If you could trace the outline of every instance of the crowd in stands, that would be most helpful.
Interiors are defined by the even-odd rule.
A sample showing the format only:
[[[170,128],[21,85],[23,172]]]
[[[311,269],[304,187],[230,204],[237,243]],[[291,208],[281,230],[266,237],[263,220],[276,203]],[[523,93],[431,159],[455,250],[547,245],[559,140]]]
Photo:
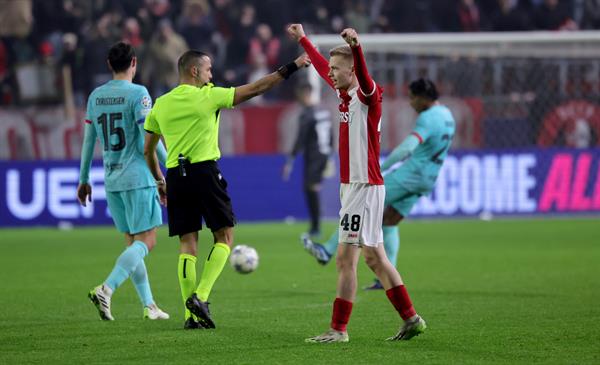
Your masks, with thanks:
[[[76,103],[81,106],[90,90],[111,78],[106,63],[106,51],[115,41],[126,40],[135,46],[140,61],[136,81],[147,86],[153,97],[158,97],[177,83],[176,60],[183,51],[192,48],[207,52],[212,55],[214,82],[224,86],[240,84],[257,79],[298,54],[297,45],[285,36],[285,25],[291,22],[302,22],[309,33],[337,33],[347,26],[353,26],[359,33],[372,32],[452,32],[596,29],[600,27],[600,0],[421,0],[417,1],[391,0],[309,0],[297,1],[275,0],[0,0],[0,105],[21,104],[17,68],[25,64],[49,65],[60,71],[64,65],[70,66]],[[279,97],[283,93],[270,94],[266,97]],[[60,80],[53,85],[61,91]]]

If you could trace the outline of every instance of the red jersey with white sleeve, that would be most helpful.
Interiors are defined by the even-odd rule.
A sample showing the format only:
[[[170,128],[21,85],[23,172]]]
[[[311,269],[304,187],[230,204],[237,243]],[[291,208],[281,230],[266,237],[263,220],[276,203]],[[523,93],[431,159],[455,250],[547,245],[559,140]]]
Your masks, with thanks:
[[[373,185],[380,185],[384,183],[379,164],[380,148],[380,132],[382,108],[382,88],[375,83],[368,73],[361,46],[351,47],[353,56],[355,73],[358,80],[359,86],[349,90],[336,90],[340,99],[339,110],[340,114],[339,143],[340,177],[342,183],[367,183]],[[321,77],[334,89],[333,83],[329,76],[329,63],[314,47],[307,37],[303,37],[299,42],[307,53],[313,65]]]

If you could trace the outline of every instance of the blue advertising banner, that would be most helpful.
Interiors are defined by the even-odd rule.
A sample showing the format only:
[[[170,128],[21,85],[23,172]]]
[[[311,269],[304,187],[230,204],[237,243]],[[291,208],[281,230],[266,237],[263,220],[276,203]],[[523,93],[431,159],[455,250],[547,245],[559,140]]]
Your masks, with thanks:
[[[527,215],[600,213],[600,149],[576,150],[542,149],[528,149],[530,150],[496,151],[456,152],[448,156],[437,180],[435,189],[430,196],[421,198],[411,213],[411,216],[435,217],[440,216],[473,216],[490,217],[496,215]]]
[[[527,150],[500,150],[456,151],[447,157],[433,193],[429,196],[421,198],[411,213],[411,217],[470,217],[530,215],[600,213],[600,149],[572,150],[531,149]],[[4,162],[0,163],[0,227],[68,224],[79,225],[113,224],[107,208],[103,186],[103,170],[100,162],[95,162],[90,173],[90,181],[93,187],[93,203],[84,208],[75,200],[79,169],[77,161]],[[244,156],[224,158],[220,161],[220,167],[227,181],[235,212],[239,221],[281,220],[286,218],[305,219],[307,215],[302,187],[302,161],[297,161],[295,170],[288,183],[281,180],[281,169],[284,163],[284,156]],[[338,177],[324,181],[321,197],[324,216],[335,217],[339,208]]]

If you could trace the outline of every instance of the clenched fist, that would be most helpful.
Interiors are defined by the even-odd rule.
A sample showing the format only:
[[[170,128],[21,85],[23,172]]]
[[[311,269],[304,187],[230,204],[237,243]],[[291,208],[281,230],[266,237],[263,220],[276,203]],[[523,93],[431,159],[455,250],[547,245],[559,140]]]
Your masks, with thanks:
[[[298,68],[307,67],[311,65],[311,63],[310,59],[306,53],[304,53],[301,55],[294,61],[298,67]]]
[[[305,36],[304,29],[303,31],[303,26],[300,24],[292,24],[288,26],[287,31],[290,36],[297,41],[298,41]]]
[[[358,46],[359,42],[358,39],[358,35],[355,29],[351,28],[346,28],[341,32],[341,36],[349,45],[353,47]]]

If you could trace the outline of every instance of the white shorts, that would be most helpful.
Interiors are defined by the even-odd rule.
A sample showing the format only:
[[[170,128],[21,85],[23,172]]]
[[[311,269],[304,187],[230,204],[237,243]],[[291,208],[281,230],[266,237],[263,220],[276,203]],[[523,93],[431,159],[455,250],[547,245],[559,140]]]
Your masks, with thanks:
[[[374,185],[363,183],[340,184],[340,195],[341,205],[340,214],[339,237],[340,243],[346,243],[376,247],[383,242],[383,233],[382,228],[385,193],[385,189],[384,185]]]

